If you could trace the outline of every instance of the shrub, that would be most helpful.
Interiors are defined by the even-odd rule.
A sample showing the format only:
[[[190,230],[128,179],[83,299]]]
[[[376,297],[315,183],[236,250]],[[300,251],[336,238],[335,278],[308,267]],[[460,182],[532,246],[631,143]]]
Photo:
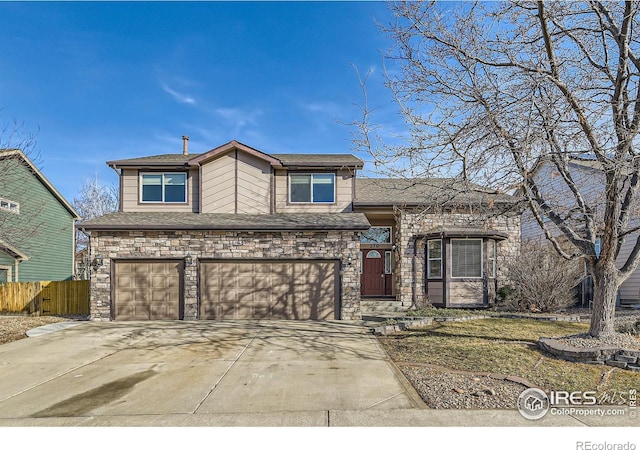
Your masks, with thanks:
[[[539,242],[524,242],[522,246],[520,255],[506,263],[511,286],[505,285],[498,292],[498,297],[503,299],[504,305],[520,310],[551,312],[572,306],[576,303],[575,288],[584,276],[584,266],[582,260],[568,260],[560,256],[555,250],[545,243]]]
[[[631,335],[640,336],[640,319],[632,318],[628,318],[628,321],[621,318],[618,322],[616,326],[616,331],[620,333],[631,334]]]

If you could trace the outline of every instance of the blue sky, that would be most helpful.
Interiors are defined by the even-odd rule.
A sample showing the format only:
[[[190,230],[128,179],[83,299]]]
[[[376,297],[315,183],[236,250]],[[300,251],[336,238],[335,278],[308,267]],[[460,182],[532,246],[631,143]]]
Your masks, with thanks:
[[[351,152],[351,128],[344,124],[358,119],[361,94],[353,64],[363,73],[374,70],[368,82],[372,102],[394,121],[390,97],[382,85],[382,53],[391,45],[375,22],[389,23],[389,14],[383,2],[333,2],[0,2],[2,65],[0,72],[0,122],[23,121],[25,132],[37,132],[38,166],[68,200],[73,201],[83,181],[97,173],[102,182],[116,183],[117,177],[104,161],[152,154],[181,152],[181,135],[190,135],[190,153],[200,153],[235,139],[266,152],[337,153]]]

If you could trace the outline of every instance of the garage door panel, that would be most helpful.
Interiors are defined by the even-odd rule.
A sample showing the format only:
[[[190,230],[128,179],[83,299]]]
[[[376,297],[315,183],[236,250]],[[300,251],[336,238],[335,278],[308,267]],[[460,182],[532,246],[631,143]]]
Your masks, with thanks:
[[[245,274],[238,275],[236,279],[236,288],[241,289],[254,289],[254,279],[255,273],[254,275],[253,273],[249,275]]]
[[[225,290],[234,289],[236,286],[236,282],[235,275],[233,275],[229,274],[219,278],[218,283],[221,289]]]
[[[256,304],[258,305],[254,305],[253,314],[252,314],[254,319],[270,319],[271,314],[271,310],[270,305],[264,305]]]
[[[182,261],[167,261],[141,260],[139,261],[115,261],[115,281],[114,292],[116,320],[163,320],[168,319],[175,320],[180,318],[181,292],[181,283],[183,271]]]
[[[297,261],[205,261],[201,262],[200,281],[202,286],[200,302],[201,318],[206,319],[218,318],[253,319],[263,318],[278,319],[326,320],[336,318],[338,288],[337,261]],[[221,280],[220,274],[226,275]]]

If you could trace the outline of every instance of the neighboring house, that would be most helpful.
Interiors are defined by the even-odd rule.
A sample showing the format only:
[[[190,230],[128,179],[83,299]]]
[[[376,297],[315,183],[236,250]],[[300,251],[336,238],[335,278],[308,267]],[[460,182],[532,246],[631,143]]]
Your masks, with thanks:
[[[75,221],[79,219],[77,212],[25,155],[19,150],[0,150],[0,282],[19,282],[49,280],[71,280],[74,274],[74,259]]]
[[[603,174],[600,164],[597,160],[573,158],[566,163],[573,180],[588,204],[603,204],[604,183]],[[567,187],[554,164],[549,161],[541,161],[536,167],[534,174],[537,183],[543,195],[555,207],[563,208],[567,211],[576,206],[572,201],[576,201]],[[621,286],[618,293],[618,302],[623,305],[640,304],[640,271],[636,271]],[[522,241],[544,241],[546,236],[530,210],[526,210],[522,217]],[[631,252],[638,237],[638,232],[625,237],[620,250],[617,261],[618,267],[622,266]],[[592,295],[591,277],[586,276],[587,272],[585,266],[585,278],[581,284],[578,301],[584,306],[588,306]],[[561,236],[561,232],[550,223],[548,218],[543,218],[544,222],[549,224],[554,236]],[[604,212],[596,208],[594,212],[597,216]],[[597,239],[596,244],[596,251],[598,251],[599,244]],[[638,221],[637,215],[632,221]]]
[[[398,300],[407,307],[427,300],[442,306],[485,306],[490,302],[495,281],[505,276],[499,262],[519,249],[520,217],[517,213],[492,216],[472,212],[484,206],[512,205],[513,198],[469,185],[446,202],[438,187],[451,186],[440,180],[357,179],[364,162],[349,154],[267,154],[235,141],[201,154],[189,155],[186,139],[182,154],[159,155],[107,162],[120,176],[120,211],[84,222],[78,227],[90,234],[91,288],[91,316],[93,320],[159,319],[234,319],[243,318],[292,319],[361,319],[360,296]]]

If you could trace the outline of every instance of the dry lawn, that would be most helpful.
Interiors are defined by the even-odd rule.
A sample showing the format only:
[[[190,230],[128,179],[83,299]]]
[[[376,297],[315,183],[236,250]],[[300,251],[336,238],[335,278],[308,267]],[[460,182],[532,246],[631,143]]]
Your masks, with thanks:
[[[465,322],[441,322],[419,329],[379,338],[381,343],[392,359],[400,365],[413,364],[428,364],[458,371],[481,372],[522,377],[545,390],[583,391],[588,390],[622,392],[640,388],[640,374],[607,366],[572,363],[545,355],[537,348],[537,341],[540,336],[555,337],[583,333],[588,330],[588,325],[580,323],[537,321],[533,320],[492,318]]]

